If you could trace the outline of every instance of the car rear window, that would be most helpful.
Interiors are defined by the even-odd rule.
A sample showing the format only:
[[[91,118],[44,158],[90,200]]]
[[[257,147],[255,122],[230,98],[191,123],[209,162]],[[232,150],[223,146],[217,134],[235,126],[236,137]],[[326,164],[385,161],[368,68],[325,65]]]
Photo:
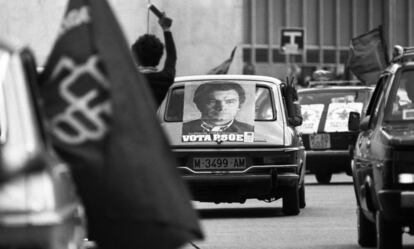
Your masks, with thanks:
[[[260,86],[256,85],[255,96],[255,108],[255,113],[254,117],[255,121],[269,121],[275,119],[276,110],[274,109],[274,105],[272,99],[272,95],[269,87],[264,86]],[[184,101],[185,87],[178,87],[171,90],[167,103],[165,115],[165,121],[170,122],[183,122]]]
[[[360,102],[365,103],[369,101],[369,91],[340,91],[336,91],[323,91],[317,92],[315,91],[303,92],[299,94],[299,102],[301,105],[308,104],[319,104],[328,105],[331,103],[339,103]]]
[[[350,111],[362,113],[370,98],[370,91],[364,90],[343,90],[335,89],[335,91],[315,91],[299,92],[299,102],[302,108],[303,123],[301,127],[299,127],[302,133],[329,132],[337,132],[348,131],[348,119]]]

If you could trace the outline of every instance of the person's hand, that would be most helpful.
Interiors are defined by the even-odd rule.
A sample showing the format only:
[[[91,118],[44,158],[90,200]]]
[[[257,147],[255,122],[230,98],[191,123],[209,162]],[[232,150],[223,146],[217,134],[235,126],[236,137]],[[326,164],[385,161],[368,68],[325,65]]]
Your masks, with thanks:
[[[164,12],[162,17],[161,18],[160,17],[158,21],[160,25],[164,31],[169,31],[170,28],[172,23],[172,19],[166,16],[165,12]]]

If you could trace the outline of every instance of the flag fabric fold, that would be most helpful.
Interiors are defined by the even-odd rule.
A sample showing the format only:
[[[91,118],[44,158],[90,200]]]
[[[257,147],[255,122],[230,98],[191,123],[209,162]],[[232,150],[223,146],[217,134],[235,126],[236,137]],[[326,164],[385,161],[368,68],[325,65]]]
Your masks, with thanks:
[[[238,46],[234,47],[229,58],[224,61],[224,62],[210,70],[207,74],[227,74],[233,60],[234,55],[237,48],[237,47]]]
[[[386,44],[383,37],[383,30],[382,26],[380,26],[366,33],[352,39],[351,38],[350,46],[348,64],[349,69],[354,73],[357,78],[366,84],[370,85],[375,84],[380,74],[387,66],[389,62],[387,51]]]
[[[41,76],[41,94],[54,145],[59,155],[70,163],[74,180],[86,209],[91,237],[97,240],[100,248],[178,248],[186,243],[203,237],[197,215],[190,201],[190,195],[176,168],[176,164],[156,115],[155,103],[145,79],[137,70],[120,27],[107,1],[103,0],[70,0],[61,27],[59,35]]]

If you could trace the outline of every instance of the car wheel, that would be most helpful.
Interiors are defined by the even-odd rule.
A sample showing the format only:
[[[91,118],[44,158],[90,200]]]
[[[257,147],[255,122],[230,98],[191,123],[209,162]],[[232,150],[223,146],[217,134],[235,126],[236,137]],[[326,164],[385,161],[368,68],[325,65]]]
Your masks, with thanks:
[[[305,208],[306,206],[305,191],[305,184],[303,183],[301,187],[299,189],[299,207],[301,208]]]
[[[376,227],[374,222],[372,222],[366,218],[362,211],[362,207],[358,207],[357,210],[357,218],[358,238],[358,242],[360,246],[365,247],[372,247],[376,246]]]
[[[316,172],[315,175],[317,182],[321,184],[329,184],[331,180],[332,176],[332,173],[326,172]]]
[[[377,241],[377,248],[380,249],[385,249],[389,248],[398,249],[402,248],[402,233],[401,226],[398,224],[389,221],[385,219],[381,211],[378,211],[376,215],[376,219]]]
[[[294,184],[296,185],[287,188],[285,194],[284,192],[283,201],[283,213],[287,215],[295,215],[299,214],[300,210],[299,205],[299,192],[298,183]]]

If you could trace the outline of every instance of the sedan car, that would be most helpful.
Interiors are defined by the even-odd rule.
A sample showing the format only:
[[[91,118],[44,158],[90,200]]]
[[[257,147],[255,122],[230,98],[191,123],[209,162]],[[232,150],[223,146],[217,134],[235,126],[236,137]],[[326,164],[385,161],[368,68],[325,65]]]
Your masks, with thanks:
[[[348,130],[348,117],[350,112],[364,112],[374,87],[362,86],[355,82],[347,81],[323,81],[321,82],[311,82],[311,87],[298,90],[299,100],[302,112],[303,122],[299,129],[302,134],[302,136],[306,150],[306,158],[307,170],[311,173],[315,175],[318,182],[324,184],[330,183],[333,173],[345,172],[351,176],[350,157],[350,153],[357,136],[357,132]]]
[[[0,235],[0,248],[35,248],[52,249],[83,248],[84,240],[86,234],[85,217],[83,207],[78,197],[68,166],[56,156],[52,148],[43,124],[43,118],[37,93],[37,76],[35,63],[31,51],[24,46],[4,38],[0,38]]]
[[[352,160],[352,172],[357,204],[358,232],[358,243],[364,247],[371,247],[377,245],[377,248],[402,248],[402,231],[414,235],[414,96],[414,48],[408,49],[402,49],[394,52],[393,62],[380,76],[365,116],[361,121],[359,113],[351,113],[350,117],[349,128],[359,132]]]
[[[230,75],[202,75],[194,76],[178,77],[170,89],[159,109],[158,114],[171,146],[173,152],[178,160],[179,170],[190,188],[194,200],[205,202],[243,202],[252,198],[270,202],[282,198],[283,202],[283,213],[296,216],[305,205],[305,195],[304,174],[305,170],[304,149],[301,138],[290,120],[286,107],[296,105],[291,101],[286,101],[287,85],[275,78],[260,76]]]

